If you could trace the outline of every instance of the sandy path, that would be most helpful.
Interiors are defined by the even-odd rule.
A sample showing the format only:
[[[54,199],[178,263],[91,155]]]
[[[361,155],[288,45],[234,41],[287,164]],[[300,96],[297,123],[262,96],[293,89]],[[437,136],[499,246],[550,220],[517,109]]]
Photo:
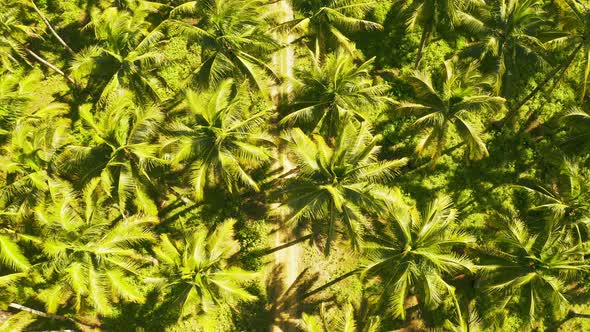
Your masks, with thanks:
[[[273,64],[275,69],[280,76],[287,79],[283,85],[275,87],[271,93],[274,101],[278,103],[281,97],[289,96],[292,88],[291,83],[287,80],[293,76],[294,56],[294,52],[293,47],[285,47],[273,55]],[[301,249],[299,244],[274,252],[275,263],[284,265],[284,274],[283,284],[287,287],[294,282],[299,273],[299,258],[301,254]],[[290,4],[288,0],[281,0],[276,4],[280,13],[280,22],[286,22],[293,19],[293,12]],[[275,233],[275,246],[281,245],[294,239],[286,226]],[[295,167],[283,149],[279,148],[278,155],[278,160],[285,174]],[[287,44],[291,42],[291,36],[287,33],[277,33],[276,37],[282,43]],[[274,332],[288,332],[280,330],[280,327],[273,325],[271,329]],[[283,221],[286,218],[282,217]]]

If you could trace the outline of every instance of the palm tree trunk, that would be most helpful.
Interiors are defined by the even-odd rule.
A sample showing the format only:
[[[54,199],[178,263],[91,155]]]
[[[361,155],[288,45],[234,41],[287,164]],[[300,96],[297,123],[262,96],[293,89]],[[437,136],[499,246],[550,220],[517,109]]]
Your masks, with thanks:
[[[265,249],[261,251],[254,256],[259,257],[271,254],[280,250],[285,249],[305,241],[311,238],[313,234],[310,234],[306,235],[291,241],[275,247],[267,249]]]
[[[91,328],[95,328],[100,326],[93,324],[84,323],[76,319],[59,315],[51,314],[34,309],[20,304],[14,303],[9,303],[8,307],[33,314],[34,315],[50,319],[65,321],[71,322],[75,324],[79,324]]]
[[[498,125],[501,126],[515,116],[520,108],[533,98],[536,94],[544,88],[546,84],[550,82],[561,70],[567,70],[572,63],[579,51],[583,45],[581,42],[572,52],[568,57],[566,61],[555,67],[545,78],[542,82],[518,103],[507,113],[505,117],[498,122]]]
[[[51,69],[55,72],[64,77],[67,81],[73,85],[77,85],[75,81],[72,78],[57,67],[38,55],[28,48],[24,47],[25,51],[39,62],[44,65]]]
[[[414,65],[414,69],[417,69],[421,60],[422,54],[426,44],[426,41],[430,32],[425,26],[422,31],[422,33],[419,48],[416,57]]]
[[[301,300],[319,293],[327,289],[333,285],[354,275],[361,271],[361,270],[362,269],[358,268],[341,275],[338,277],[319,287],[309,292],[302,295],[300,299],[302,299]]]
[[[33,7],[36,12],[41,18],[45,24],[54,36],[58,40],[70,55],[74,56],[76,54],[75,53],[67,44],[57,33],[50,23],[49,21],[38,8],[33,0],[30,0],[31,3]]]

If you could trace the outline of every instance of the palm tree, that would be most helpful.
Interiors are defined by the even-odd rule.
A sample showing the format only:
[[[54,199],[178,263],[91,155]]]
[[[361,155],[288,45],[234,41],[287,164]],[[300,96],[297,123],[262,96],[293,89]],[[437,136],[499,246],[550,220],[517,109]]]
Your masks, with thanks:
[[[347,303],[342,310],[337,310],[337,315],[329,317],[324,303],[321,304],[319,317],[303,314],[304,331],[309,332],[361,332],[378,332],[380,327],[380,319],[376,316],[372,316],[368,323],[360,325],[355,314],[355,309],[351,303]]]
[[[271,53],[278,49],[278,45],[265,31],[267,27],[266,23],[268,2],[260,0],[200,0],[186,2],[173,9],[168,24],[173,30],[188,38],[192,42],[198,43],[201,47],[201,64],[193,73],[193,79],[202,87],[215,86],[225,79],[240,76],[251,81],[258,89],[263,90],[266,85],[263,80],[263,73],[270,74],[271,78],[277,77],[271,68],[266,64]]]
[[[213,230],[209,231],[202,226],[198,227],[185,237],[185,239],[176,241],[171,239],[165,234],[161,234],[159,245],[153,249],[161,265],[160,271],[165,279],[166,298],[180,306],[182,315],[206,313],[218,305],[233,305],[236,300],[253,300],[257,298],[244,288],[244,283],[254,278],[256,274],[235,266],[236,261],[231,259],[240,251],[239,243],[234,239],[234,225],[236,221],[232,219],[228,219]]]
[[[258,104],[250,94],[247,83],[238,85],[232,80],[225,80],[214,91],[197,93],[189,91],[186,98],[186,112],[179,116],[179,121],[173,124],[169,131],[178,138],[168,143],[176,152],[173,163],[179,165],[184,162],[190,169],[190,182],[194,185],[196,200],[203,200],[205,189],[208,185],[221,182],[230,193],[238,190],[243,186],[256,191],[260,190],[259,186],[248,172],[271,159],[272,138],[267,134],[265,124],[269,115],[267,107],[264,103]]]
[[[367,214],[377,214],[389,203],[396,202],[398,197],[392,190],[384,185],[392,179],[398,169],[406,164],[407,159],[384,161],[376,161],[379,149],[376,145],[378,138],[371,135],[370,126],[364,121],[359,128],[351,124],[344,126],[334,140],[328,142],[318,135],[308,137],[298,128],[291,130],[286,138],[296,159],[295,170],[299,176],[288,179],[284,191],[285,198],[277,212],[288,214],[286,223],[290,225],[310,221],[313,235],[312,239],[316,242],[321,238],[325,239],[324,255],[329,255],[332,244],[337,238],[337,234],[341,232],[345,234],[354,249],[360,248],[364,230],[370,227]]]
[[[480,159],[486,157],[488,153],[486,146],[480,136],[481,132],[473,121],[473,113],[478,113],[487,110],[495,110],[501,108],[505,100],[500,97],[495,97],[485,93],[482,87],[482,77],[477,71],[476,65],[472,64],[463,72],[458,71],[454,62],[448,59],[445,63],[445,80],[436,88],[427,74],[417,72],[410,78],[410,82],[415,92],[415,97],[413,101],[399,103],[398,109],[403,110],[416,111],[421,116],[414,122],[413,126],[425,130],[416,148],[417,154],[430,156],[435,164],[446,144],[450,131],[449,125],[453,125],[459,136],[467,146],[470,159]]]
[[[4,209],[18,215],[20,219],[31,215],[37,204],[48,190],[51,177],[51,166],[53,161],[57,156],[62,148],[68,143],[70,122],[63,117],[69,110],[66,104],[51,103],[35,111],[28,111],[16,119],[9,133],[9,143],[4,146],[0,153],[0,170],[6,176],[0,187],[0,209]]]
[[[312,55],[312,63],[311,70],[301,70],[297,76],[298,83],[294,93],[294,102],[286,107],[288,114],[281,119],[280,124],[298,125],[303,128],[308,128],[315,132],[323,132],[331,136],[335,134],[338,128],[343,126],[349,121],[356,121],[360,122],[368,120],[368,114],[375,114],[375,110],[383,109],[386,104],[392,100],[385,95],[389,88],[387,84],[375,84],[370,76],[374,58],[357,66],[350,55],[340,52],[336,55],[328,55],[325,62],[321,64],[319,59]]]
[[[94,192],[102,191],[114,200],[122,214],[127,214],[128,204],[132,198],[135,207],[144,214],[157,215],[157,208],[153,199],[158,181],[157,172],[163,168],[168,161],[158,157],[159,146],[157,142],[163,115],[155,105],[138,106],[133,103],[131,94],[122,90],[112,94],[104,101],[104,105],[91,113],[90,107],[82,107],[79,112],[84,125],[79,128],[82,133],[77,140],[66,146],[56,161],[56,169],[59,175],[75,183],[77,187]]]
[[[0,14],[0,49],[0,63],[2,66],[2,70],[14,71],[16,67],[22,61],[30,65],[27,55],[32,57],[36,61],[62,76],[71,84],[75,85],[76,83],[70,76],[53,64],[32,50],[26,45],[29,37],[37,37],[35,29],[19,21],[17,17],[17,10],[3,1],[0,4],[3,10]]]
[[[41,249],[46,259],[33,267],[44,281],[38,296],[46,305],[48,313],[55,313],[59,307],[72,305],[77,313],[92,311],[104,316],[113,314],[112,302],[121,300],[142,303],[144,299],[142,292],[137,286],[134,276],[139,275],[141,266],[152,261],[135,249],[137,245],[155,240],[149,228],[157,222],[155,218],[136,215],[125,218],[117,217],[118,213],[101,199],[87,192],[82,196],[77,195],[66,182],[52,182],[50,186],[51,200],[37,206],[36,213],[37,233],[21,236]]]
[[[524,222],[513,217],[502,221],[500,234],[488,245],[483,247],[484,252],[480,256],[483,271],[485,288],[500,303],[499,308],[504,309],[507,304],[517,301],[527,307],[527,320],[532,323],[536,320],[537,314],[548,309],[555,310],[564,306],[568,305],[567,292],[576,287],[571,282],[578,280],[580,275],[587,272],[590,267],[583,257],[589,253],[584,244],[573,244],[572,238],[552,229],[539,233],[531,233]]]
[[[481,6],[482,2],[471,0],[451,1],[445,0],[416,0],[412,1],[395,1],[393,5],[401,19],[405,21],[405,25],[408,30],[412,31],[419,27],[421,28],[421,37],[419,47],[414,64],[414,68],[418,67],[424,49],[438,29],[443,28],[451,30],[458,26],[465,26],[471,29],[479,29],[482,24],[476,16],[474,16],[473,9]]]
[[[565,149],[572,152],[572,153],[579,154],[590,150],[589,137],[590,139],[590,115],[581,109],[575,108],[565,115],[562,119],[562,121],[566,126],[569,132],[563,145]]]
[[[414,294],[426,307],[431,307],[442,302],[444,293],[450,295],[454,300],[456,308],[460,315],[460,309],[456,299],[454,287],[444,279],[473,271],[474,266],[469,258],[458,254],[453,251],[454,247],[467,245],[475,242],[475,238],[455,226],[457,212],[453,209],[451,199],[445,196],[439,196],[427,206],[423,213],[418,214],[407,207],[395,208],[391,210],[390,222],[386,226],[378,235],[372,236],[375,245],[366,246],[375,261],[368,265],[362,275],[363,279],[378,276],[385,288],[383,295],[389,302],[393,316],[405,319],[406,309],[405,305],[407,297]]]
[[[481,18],[482,24],[479,38],[474,42],[468,45],[461,53],[479,58],[482,61],[493,65],[496,77],[495,88],[496,93],[504,97],[512,97],[511,85],[518,77],[518,70],[519,66],[536,61],[542,62],[545,50],[543,43],[536,36],[538,31],[547,21],[544,14],[542,1],[536,0],[501,0],[498,6],[494,7],[494,11],[485,11]],[[526,63],[522,62],[526,58]]]
[[[525,185],[517,186],[534,195],[537,200],[531,209],[549,212],[548,221],[548,228],[559,227],[557,228],[565,227],[574,230],[579,242],[582,238],[581,228],[588,232],[587,225],[590,221],[590,206],[588,196],[590,193],[590,183],[582,172],[578,163],[565,159],[560,168],[560,177],[550,182],[550,186],[540,184],[529,186]]]
[[[348,0],[319,0],[315,1],[297,0],[293,2],[294,8],[305,16],[282,24],[280,28],[289,30],[299,35],[299,39],[309,40],[310,48],[315,50],[318,61],[323,61],[323,57],[332,51],[342,48],[348,51],[351,55],[355,56],[355,47],[353,42],[349,38],[350,34],[361,31],[377,30],[383,28],[380,24],[362,19],[360,18],[374,6],[374,2],[358,1],[352,2]]]
[[[559,32],[553,33],[554,37],[547,43],[559,49],[565,49],[572,50],[570,54],[566,60],[561,62],[557,68],[567,70],[573,63],[578,62],[582,63],[584,69],[582,72],[580,100],[584,100],[586,93],[588,78],[590,74],[590,46],[585,41],[590,33],[590,7],[584,3],[574,0],[565,0],[562,2],[558,2],[557,5],[564,5],[563,11],[559,17],[561,28]],[[556,70],[553,75],[557,74]]]
[[[121,11],[113,6],[101,12],[97,11],[92,14],[92,19],[86,28],[93,28],[96,44],[81,51],[75,58],[71,67],[74,76],[80,80],[87,78],[87,86],[99,82],[100,100],[104,100],[112,93],[122,88],[131,90],[141,102],[157,101],[160,97],[156,70],[165,63],[165,53],[157,48],[163,43],[164,35],[159,27],[150,31],[150,23],[145,20],[147,12],[137,9],[133,14],[126,11]]]

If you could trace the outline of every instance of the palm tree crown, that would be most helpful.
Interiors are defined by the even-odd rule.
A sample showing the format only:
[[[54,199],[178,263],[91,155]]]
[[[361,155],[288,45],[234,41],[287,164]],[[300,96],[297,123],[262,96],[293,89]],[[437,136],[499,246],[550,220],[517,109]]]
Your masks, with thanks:
[[[382,109],[391,100],[385,95],[389,88],[388,84],[375,84],[369,79],[374,58],[357,66],[349,55],[341,52],[334,56],[328,56],[324,64],[320,64],[318,59],[312,55],[312,68],[308,71],[301,71],[297,76],[299,82],[294,94],[294,102],[286,109],[290,112],[281,119],[280,124],[296,124],[304,128],[308,128],[315,132],[322,132],[333,136],[339,127],[346,125],[347,121],[361,122],[367,120],[367,114]]]
[[[333,142],[326,142],[323,137],[316,135],[310,138],[297,128],[288,133],[287,139],[291,145],[291,149],[296,159],[296,166],[299,176],[289,181],[285,189],[286,200],[282,207],[290,212],[287,224],[302,221],[311,221],[316,241],[322,236],[326,241],[324,253],[328,256],[333,241],[337,239],[337,233],[342,232],[347,236],[353,248],[359,249],[365,228],[370,226],[363,212],[379,213],[385,204],[396,201],[397,197],[391,190],[383,185],[392,179],[398,169],[406,164],[406,159],[379,162],[375,160],[379,149],[376,145],[378,138],[371,136],[370,127],[367,123],[362,123],[359,129],[351,124],[345,126]]]
[[[392,209],[391,219],[381,234],[374,236],[375,246],[369,244],[368,248],[374,256],[374,262],[367,266],[363,273],[364,277],[380,276],[382,281],[386,288],[384,296],[389,299],[392,313],[397,317],[405,318],[405,301],[410,294],[414,294],[428,307],[438,304],[442,301],[442,294],[447,293],[454,297],[454,289],[444,278],[475,270],[474,266],[468,258],[452,251],[454,246],[464,246],[475,241],[475,238],[454,226],[457,214],[455,210],[451,208],[452,202],[447,196],[441,196],[431,202],[421,215],[406,207]]]
[[[416,150],[420,154],[428,154],[435,162],[440,155],[449,135],[449,126],[453,125],[460,137],[467,145],[470,159],[480,159],[488,155],[488,151],[480,135],[480,131],[473,121],[473,114],[484,110],[500,108],[504,102],[504,98],[491,96],[483,91],[481,84],[482,77],[478,73],[474,65],[470,65],[464,73],[458,72],[454,63],[449,59],[445,64],[445,79],[439,88],[434,86],[429,76],[417,71],[409,80],[415,92],[415,99],[411,102],[401,102],[397,109],[415,111],[421,116],[412,124],[416,127],[425,129]]]

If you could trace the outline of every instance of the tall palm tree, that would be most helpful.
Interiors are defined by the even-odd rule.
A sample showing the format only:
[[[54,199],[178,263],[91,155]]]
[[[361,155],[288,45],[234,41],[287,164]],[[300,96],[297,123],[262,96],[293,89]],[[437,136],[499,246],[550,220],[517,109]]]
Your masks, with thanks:
[[[453,125],[459,136],[467,146],[470,159],[480,159],[489,155],[486,147],[480,136],[481,132],[474,122],[473,113],[479,113],[486,110],[495,110],[501,108],[505,100],[500,97],[491,96],[484,91],[482,83],[483,79],[477,70],[477,66],[472,63],[462,72],[457,70],[455,63],[448,59],[445,63],[445,80],[435,87],[427,74],[417,72],[409,79],[415,93],[415,98],[411,101],[399,103],[398,109],[417,112],[420,117],[414,122],[413,126],[425,130],[415,150],[421,155],[429,155],[435,163],[447,143],[450,132],[449,126]]]
[[[266,85],[263,78],[265,72],[273,78],[277,77],[267,63],[272,52],[278,49],[278,45],[266,32],[267,26],[266,20],[269,12],[268,2],[260,0],[200,0],[186,2],[173,9],[168,24],[175,31],[201,46],[201,64],[193,73],[193,80],[202,87],[215,86],[225,79],[239,75],[251,81],[258,89],[263,90]]]
[[[238,85],[232,80],[225,80],[214,91],[197,93],[189,91],[186,98],[186,111],[178,116],[179,121],[171,125],[169,130],[176,139],[167,143],[177,151],[172,162],[180,167],[180,163],[186,163],[190,169],[190,181],[194,186],[196,199],[202,200],[207,186],[216,183],[222,183],[229,192],[234,192],[245,186],[258,192],[259,186],[249,173],[253,169],[270,160],[271,156],[272,138],[268,135],[265,124],[268,119],[269,113],[266,105],[253,100],[247,83]]]
[[[396,173],[398,169],[406,164],[406,159],[378,161],[377,154],[380,149],[376,145],[378,137],[372,137],[370,125],[364,122],[358,128],[351,123],[343,127],[333,141],[327,141],[319,135],[308,137],[298,128],[291,130],[286,137],[296,161],[295,170],[299,176],[288,179],[282,194],[286,195],[284,201],[277,211],[288,215],[286,223],[292,225],[302,222],[310,222],[314,241],[325,240],[324,253],[329,255],[332,244],[337,238],[337,233],[343,233],[348,239],[355,250],[360,248],[364,230],[370,227],[367,215],[380,213],[385,205],[397,201],[398,197],[391,188],[386,186]]]
[[[460,52],[466,55],[473,56],[492,65],[496,76],[495,85],[495,92],[504,97],[512,97],[511,83],[519,78],[518,73],[519,66],[536,61],[544,62],[545,48],[537,35],[541,27],[547,23],[542,1],[536,0],[501,0],[498,6],[494,7],[492,11],[484,11],[480,19],[483,23],[479,33],[480,37]]]
[[[350,34],[361,31],[365,31],[382,29],[382,25],[361,18],[374,6],[374,2],[361,1],[339,0],[319,0],[315,1],[297,0],[293,2],[294,8],[305,16],[282,24],[280,28],[289,30],[299,35],[299,39],[304,39],[309,41],[310,49],[315,49],[318,60],[323,61],[324,56],[337,49],[342,48],[346,50],[352,55],[356,56],[354,43],[349,38]]]
[[[407,29],[411,31],[419,27],[422,32],[419,46],[413,68],[417,68],[421,60],[423,51],[438,29],[454,30],[457,26],[465,26],[469,29],[479,29],[483,23],[478,19],[474,9],[482,6],[482,2],[471,0],[450,1],[446,0],[416,0],[412,1],[394,1],[393,5],[399,16],[404,22]]]
[[[294,102],[286,107],[287,114],[281,119],[280,124],[298,125],[302,128],[307,128],[314,132],[321,132],[333,136],[339,127],[343,126],[349,121],[361,122],[367,120],[369,114],[374,114],[376,110],[383,109],[386,104],[392,100],[385,95],[389,88],[387,84],[375,84],[370,76],[374,58],[359,65],[355,64],[351,56],[341,52],[335,55],[328,55],[324,64],[320,63],[318,58],[312,55],[312,65],[310,70],[302,70],[296,75],[297,83],[294,93]]]
[[[395,316],[405,320],[406,309],[405,304],[408,296],[415,294],[425,307],[431,307],[441,303],[446,293],[455,299],[456,308],[460,314],[460,309],[456,300],[454,287],[448,283],[448,278],[459,274],[468,273],[474,270],[474,266],[470,259],[453,251],[456,246],[465,246],[476,241],[475,238],[455,226],[457,211],[453,209],[451,199],[445,196],[440,196],[429,204],[421,214],[416,213],[407,207],[392,208],[390,219],[384,230],[373,236],[372,239],[375,245],[368,245],[367,248],[374,261],[365,268],[362,277],[367,278],[379,276],[385,288],[383,295],[389,301],[391,313]]]
[[[88,47],[80,52],[75,58],[71,67],[74,76],[79,80],[87,79],[87,86],[100,82],[98,88],[101,100],[106,99],[112,93],[122,88],[131,90],[141,102],[156,101],[160,98],[159,94],[157,74],[156,70],[165,63],[165,53],[157,48],[163,43],[164,35],[159,26],[151,30],[151,24],[144,18],[148,13],[139,9],[133,13],[112,7],[102,11],[93,12],[91,21],[86,27],[93,30],[96,44]]]
[[[157,208],[153,199],[158,181],[157,174],[168,162],[158,156],[159,146],[158,142],[160,127],[164,116],[155,105],[147,105],[140,107],[133,103],[131,94],[120,89],[115,93],[109,95],[108,99],[92,113],[90,107],[81,107],[80,112],[83,125],[79,129],[83,134],[65,148],[56,161],[56,169],[61,176],[75,183],[77,187],[96,192],[102,191],[114,200],[122,214],[126,214],[131,199],[134,207],[143,213],[151,215],[157,215]]]
[[[233,305],[236,300],[254,300],[256,297],[248,292],[244,287],[244,283],[256,277],[255,273],[243,270],[235,265],[236,261],[231,259],[240,251],[239,243],[234,239],[234,226],[236,221],[230,218],[210,231],[200,225],[182,240],[175,241],[163,233],[160,237],[160,244],[153,249],[161,265],[160,271],[165,279],[166,297],[180,306],[182,315],[206,313],[218,305]]]
[[[512,217],[501,223],[501,230],[497,237],[488,245],[482,248],[486,251],[480,255],[484,278],[484,287],[500,304],[499,308],[504,308],[508,303],[517,302],[527,306],[527,320],[532,323],[540,317],[539,313],[548,310],[556,310],[568,305],[567,292],[575,287],[571,282],[576,280],[590,268],[584,258],[589,252],[584,244],[573,244],[572,238],[552,229],[539,233],[531,232],[524,222]]]
[[[95,312],[106,317],[113,314],[112,302],[121,300],[142,303],[144,298],[134,277],[139,274],[141,266],[151,262],[150,258],[142,255],[136,248],[137,245],[155,240],[149,229],[158,221],[154,218],[136,215],[121,220],[117,211],[92,194],[85,192],[83,196],[78,195],[64,182],[53,182],[50,187],[51,199],[44,204],[39,204],[36,210],[37,233],[21,236],[40,249],[46,259],[33,267],[44,281],[38,296],[45,303],[48,313],[55,313],[61,306],[72,306],[76,312]]]

